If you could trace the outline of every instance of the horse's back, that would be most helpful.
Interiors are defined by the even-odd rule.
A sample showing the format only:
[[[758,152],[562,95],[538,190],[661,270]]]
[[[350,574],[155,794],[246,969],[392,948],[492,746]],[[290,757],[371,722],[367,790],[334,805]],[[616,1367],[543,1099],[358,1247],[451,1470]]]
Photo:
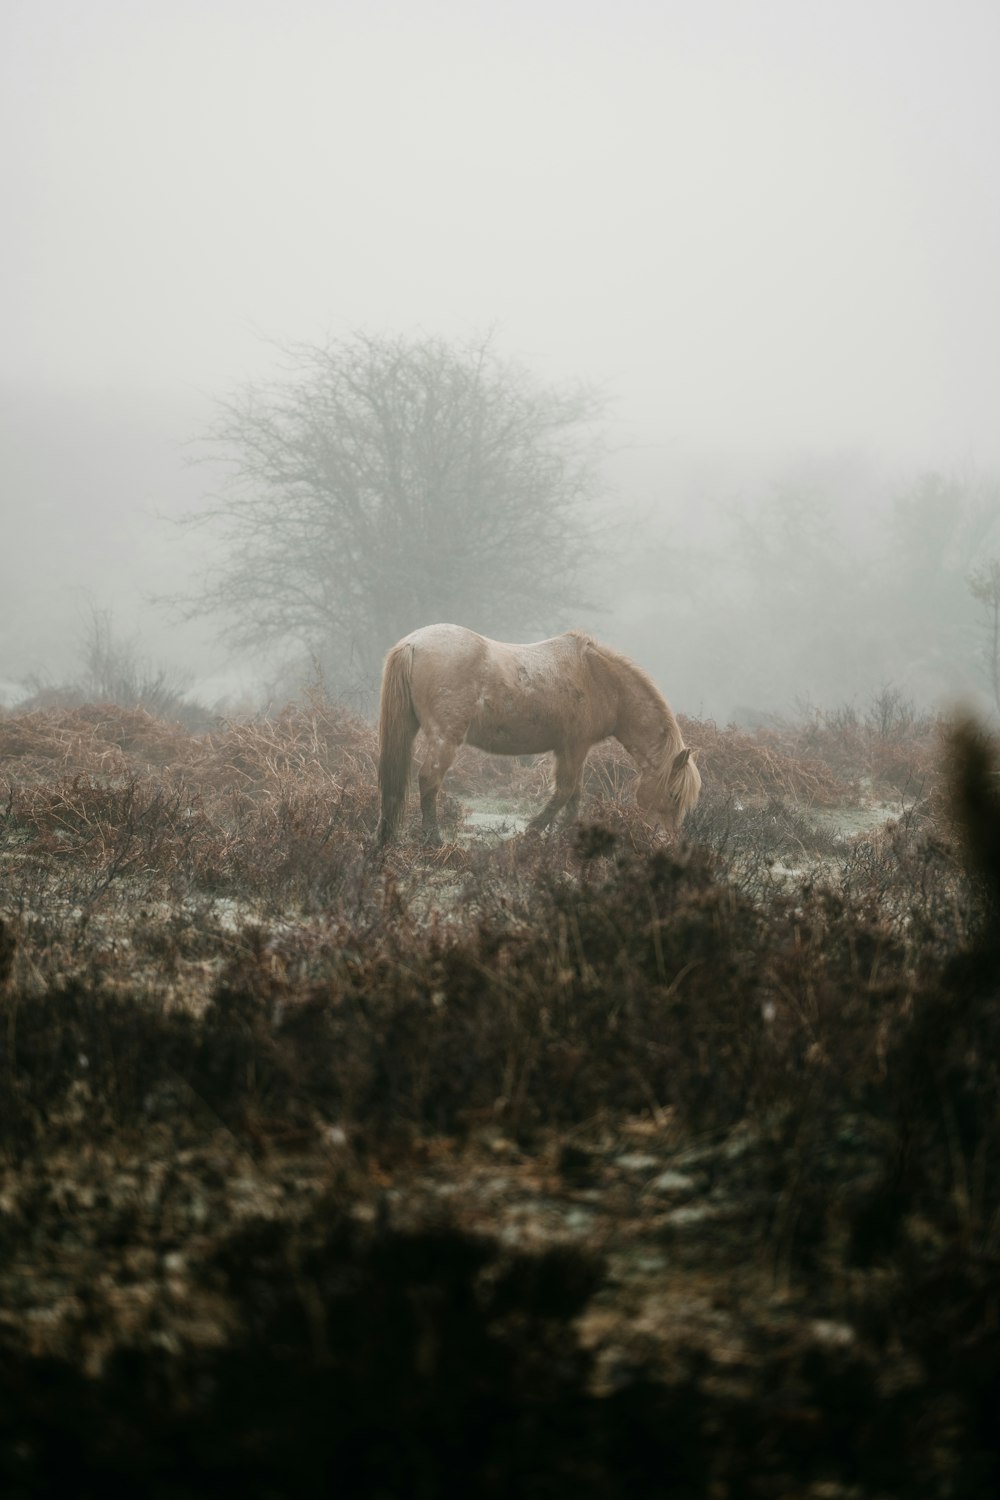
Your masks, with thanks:
[[[590,638],[577,630],[532,643],[510,643],[493,640],[463,626],[441,623],[417,628],[398,644],[412,647],[413,679],[447,686],[452,692],[459,683],[475,683],[478,691],[487,685],[517,687],[524,691],[534,686],[539,690],[550,692],[568,679],[579,678]]]
[[[411,698],[421,723],[456,741],[467,740],[480,748],[497,753],[538,753],[590,735],[593,708],[585,661],[589,639],[578,631],[532,643],[500,643],[463,627],[442,623],[416,629],[401,642],[412,648]],[[609,731],[602,725],[598,737]]]
[[[404,637],[398,644],[412,646],[416,654],[444,662],[478,656],[493,643],[476,632],[465,627],[449,623],[437,623],[417,628]]]

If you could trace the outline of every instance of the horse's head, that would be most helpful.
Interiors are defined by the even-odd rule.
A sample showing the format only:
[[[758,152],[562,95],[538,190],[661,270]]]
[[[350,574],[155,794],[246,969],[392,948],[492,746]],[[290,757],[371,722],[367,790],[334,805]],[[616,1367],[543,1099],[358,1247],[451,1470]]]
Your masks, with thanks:
[[[697,803],[701,788],[701,778],[691,749],[686,747],[667,756],[661,768],[646,770],[640,778],[636,791],[637,805],[650,820],[660,825],[667,836],[673,836],[679,829],[687,813]]]

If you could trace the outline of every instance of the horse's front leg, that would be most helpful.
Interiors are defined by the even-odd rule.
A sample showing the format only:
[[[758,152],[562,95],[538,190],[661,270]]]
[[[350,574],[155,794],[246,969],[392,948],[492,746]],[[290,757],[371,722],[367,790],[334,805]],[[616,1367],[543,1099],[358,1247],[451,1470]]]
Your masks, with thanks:
[[[455,756],[459,744],[440,735],[426,732],[427,748],[419,771],[419,787],[424,841],[429,844],[441,844],[441,837],[437,817],[437,797],[445,775]]]
[[[529,827],[538,830],[548,827],[560,812],[565,808],[567,823],[575,818],[579,807],[583,766],[586,755],[585,750],[582,754],[572,754],[568,752],[556,752],[556,766],[554,791],[546,805],[538,815],[529,822]]]

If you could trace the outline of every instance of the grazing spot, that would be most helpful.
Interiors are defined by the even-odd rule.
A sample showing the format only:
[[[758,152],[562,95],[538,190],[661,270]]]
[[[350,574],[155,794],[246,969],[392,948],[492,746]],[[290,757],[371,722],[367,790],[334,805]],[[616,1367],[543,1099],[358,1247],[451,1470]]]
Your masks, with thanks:
[[[381,688],[379,771],[381,806],[378,839],[384,845],[396,836],[405,805],[413,741],[421,729],[427,746],[418,776],[424,840],[438,844],[437,797],[444,777],[462,742],[498,755],[555,754],[555,785],[550,799],[528,826],[543,829],[561,812],[570,821],[578,811],[583,768],[589,749],[604,739],[616,737],[640,769],[636,801],[649,818],[673,835],[700,795],[701,779],[691,750],[685,746],[674,712],[646,673],[628,658],[577,630],[530,645],[498,643],[461,626],[441,623],[419,628],[399,641],[387,654]]]

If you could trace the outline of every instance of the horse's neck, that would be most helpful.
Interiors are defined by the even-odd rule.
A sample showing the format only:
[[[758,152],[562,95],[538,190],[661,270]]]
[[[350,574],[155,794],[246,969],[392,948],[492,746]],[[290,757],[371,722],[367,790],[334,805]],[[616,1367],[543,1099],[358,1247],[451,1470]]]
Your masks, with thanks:
[[[660,766],[665,754],[681,747],[681,734],[675,718],[667,702],[645,676],[626,663],[620,671],[618,717],[614,735],[641,768]]]

